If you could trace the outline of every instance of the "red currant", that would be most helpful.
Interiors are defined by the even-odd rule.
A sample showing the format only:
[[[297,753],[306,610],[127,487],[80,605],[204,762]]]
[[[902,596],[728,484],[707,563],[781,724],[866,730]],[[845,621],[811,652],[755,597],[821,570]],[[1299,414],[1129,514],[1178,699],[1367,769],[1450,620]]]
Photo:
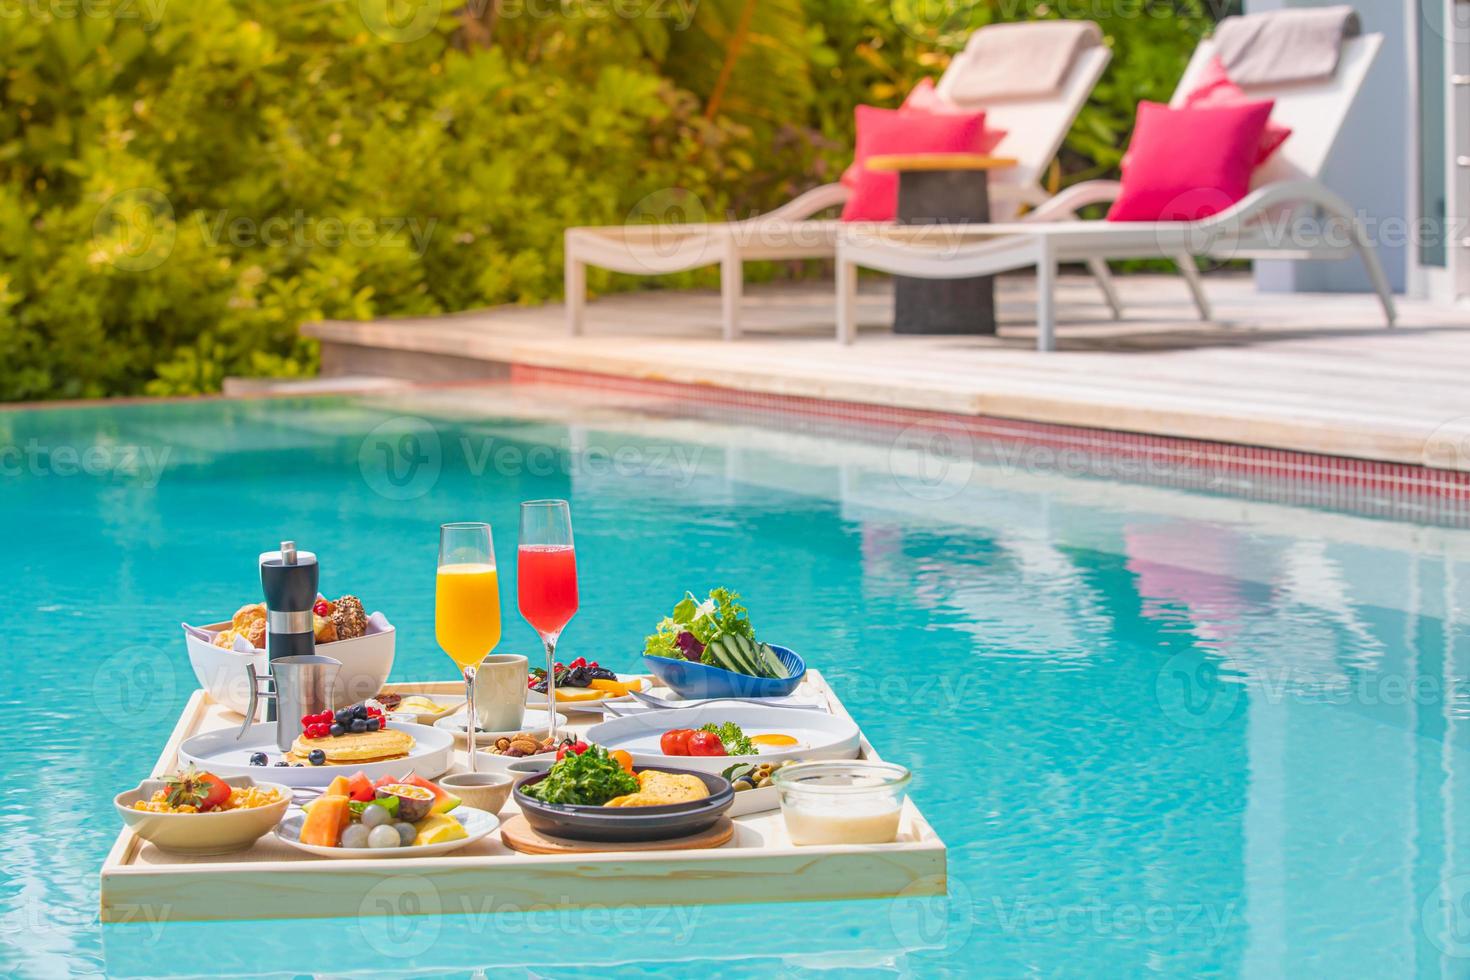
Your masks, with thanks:
[[[313,611],[317,616],[325,617],[330,614],[330,608],[326,600],[322,599],[317,602],[313,607]]]

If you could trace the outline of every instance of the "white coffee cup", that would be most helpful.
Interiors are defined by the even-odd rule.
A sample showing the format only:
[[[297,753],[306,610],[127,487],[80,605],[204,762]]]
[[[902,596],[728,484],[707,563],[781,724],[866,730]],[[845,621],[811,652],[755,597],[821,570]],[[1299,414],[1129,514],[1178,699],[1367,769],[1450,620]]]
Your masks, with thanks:
[[[509,654],[490,654],[478,668],[475,685],[477,725],[481,730],[496,732],[519,730],[523,721],[528,685],[528,660],[525,656]]]

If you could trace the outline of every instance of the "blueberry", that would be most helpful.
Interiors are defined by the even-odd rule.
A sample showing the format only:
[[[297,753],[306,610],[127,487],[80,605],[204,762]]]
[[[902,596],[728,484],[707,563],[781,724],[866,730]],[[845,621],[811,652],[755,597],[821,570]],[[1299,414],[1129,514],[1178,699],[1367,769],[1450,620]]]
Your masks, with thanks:
[[[380,730],[383,723],[381,718],[373,718],[368,720],[366,730],[370,732],[375,732]]]
[[[277,767],[289,767],[290,765],[287,761],[283,760],[275,763],[274,766]]]
[[[345,708],[336,712],[334,718],[334,722],[346,729],[350,724],[353,717],[353,710],[350,708]]]
[[[353,717],[359,719],[365,719],[368,717],[366,704],[360,703],[352,707]]]
[[[252,766],[264,766],[268,765],[268,756],[263,752],[255,752],[250,756],[249,763]]]
[[[314,766],[319,766],[324,764],[326,760],[326,756],[324,751],[320,749],[313,749],[308,756],[308,761]]]
[[[292,767],[304,767],[303,763],[298,762],[293,764],[292,763]]]
[[[330,735],[333,737],[340,737],[346,733],[346,729],[342,723],[338,722],[331,725],[330,728]]]
[[[367,720],[360,718],[355,718],[351,724],[351,732],[356,733],[363,733],[367,731]]]

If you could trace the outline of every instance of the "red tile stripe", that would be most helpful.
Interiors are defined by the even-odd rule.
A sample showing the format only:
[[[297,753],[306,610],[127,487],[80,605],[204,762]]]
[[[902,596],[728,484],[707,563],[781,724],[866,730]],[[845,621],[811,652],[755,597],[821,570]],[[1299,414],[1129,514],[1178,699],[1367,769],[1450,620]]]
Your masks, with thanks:
[[[864,430],[924,429],[968,436],[983,454],[1005,457],[1005,447],[1053,450],[1088,472],[1133,482],[1156,484],[1431,523],[1470,527],[1470,472],[1220,442],[987,416],[974,416],[791,395],[783,395],[655,379],[643,379],[517,364],[511,366],[511,383],[551,384],[637,395],[648,409],[650,399],[679,414],[709,414],[729,420],[733,413],[790,424],[846,429],[860,439]]]

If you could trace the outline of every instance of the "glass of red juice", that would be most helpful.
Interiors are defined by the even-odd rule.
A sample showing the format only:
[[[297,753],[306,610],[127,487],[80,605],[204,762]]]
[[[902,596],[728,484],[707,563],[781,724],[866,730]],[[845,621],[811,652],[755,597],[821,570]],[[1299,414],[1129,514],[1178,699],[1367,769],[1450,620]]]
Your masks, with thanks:
[[[551,740],[557,738],[557,719],[555,689],[555,648],[561,633],[578,608],[577,573],[568,501],[563,500],[525,501],[521,506],[521,519],[517,561],[518,606],[521,614],[540,636],[546,652],[547,700]]]

